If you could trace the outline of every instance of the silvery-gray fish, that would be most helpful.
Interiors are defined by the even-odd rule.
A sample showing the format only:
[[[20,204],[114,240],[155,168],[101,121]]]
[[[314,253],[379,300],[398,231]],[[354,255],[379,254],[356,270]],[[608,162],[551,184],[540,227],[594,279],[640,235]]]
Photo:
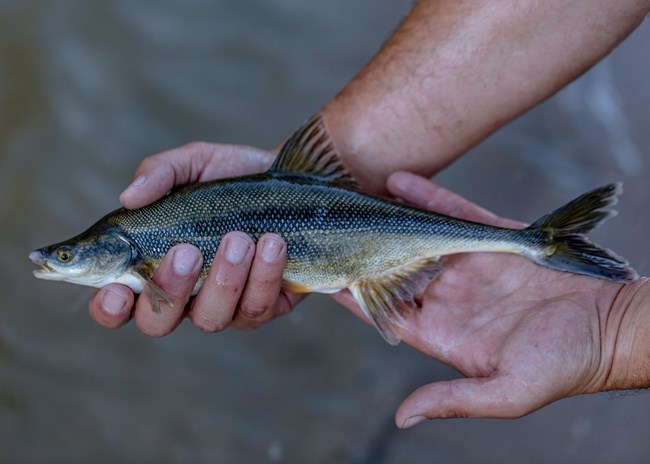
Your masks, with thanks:
[[[137,210],[119,209],[107,215],[83,233],[69,240],[31,252],[29,258],[42,268],[33,272],[36,277],[98,287],[113,283],[122,283],[137,293],[147,289],[156,296],[156,304],[170,301],[152,280],[153,272],[169,249],[178,243],[189,243],[201,249],[205,262],[194,292],[198,291],[206,277],[221,238],[230,231],[241,230],[256,240],[269,231],[278,234],[287,242],[287,259],[283,279],[283,289],[290,292],[313,292],[330,293],[348,288],[365,313],[389,343],[399,343],[399,332],[394,329],[402,324],[417,295],[440,270],[439,258],[445,255],[468,252],[504,252],[520,254],[544,267],[622,282],[630,281],[638,277],[626,261],[610,251],[590,242],[584,235],[615,212],[609,210],[621,190],[620,184],[607,185],[581,196],[522,230],[507,229],[461,220],[411,207],[361,192],[336,155],[324,131],[320,117],[312,118],[287,140],[269,171],[262,174],[212,181],[175,190],[155,203]]]

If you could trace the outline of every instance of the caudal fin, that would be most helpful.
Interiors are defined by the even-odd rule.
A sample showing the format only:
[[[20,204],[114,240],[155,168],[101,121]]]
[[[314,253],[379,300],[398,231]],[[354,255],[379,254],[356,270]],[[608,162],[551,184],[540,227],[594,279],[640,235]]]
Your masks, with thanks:
[[[562,271],[572,272],[606,279],[618,282],[628,282],[636,279],[639,275],[629,265],[626,260],[609,250],[593,243],[584,235],[610,217],[616,215],[616,211],[608,209],[617,203],[617,196],[622,193],[622,185],[618,183],[605,186],[586,193],[535,222],[527,230],[542,240],[542,252],[530,257],[543,266]]]

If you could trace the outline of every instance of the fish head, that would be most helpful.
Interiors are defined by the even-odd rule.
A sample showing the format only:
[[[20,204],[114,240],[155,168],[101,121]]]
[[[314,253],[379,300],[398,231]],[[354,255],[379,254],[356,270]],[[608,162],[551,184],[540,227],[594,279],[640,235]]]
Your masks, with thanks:
[[[97,232],[87,232],[69,240],[35,250],[29,254],[29,260],[41,267],[33,272],[35,277],[46,280],[63,281],[96,287],[101,287],[116,280],[127,272],[135,254],[135,248],[125,237],[115,230],[106,230]]]

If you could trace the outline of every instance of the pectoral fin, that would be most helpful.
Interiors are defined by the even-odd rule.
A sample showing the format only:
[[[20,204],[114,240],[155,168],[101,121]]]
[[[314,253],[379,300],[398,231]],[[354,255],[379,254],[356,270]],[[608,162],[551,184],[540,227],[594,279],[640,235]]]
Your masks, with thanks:
[[[149,293],[151,304],[152,302],[152,309],[156,314],[160,314],[160,303],[162,302],[173,308],[173,303],[161,288],[151,279],[147,266],[143,266],[135,269],[134,271],[138,277],[142,282],[143,292]]]
[[[349,289],[367,317],[372,321],[383,337],[390,345],[399,345],[400,339],[394,328],[404,327],[405,319],[415,304],[414,298],[424,290],[430,281],[440,270],[438,258],[427,258],[411,262],[405,265],[393,268],[379,275],[359,279],[353,282]]]

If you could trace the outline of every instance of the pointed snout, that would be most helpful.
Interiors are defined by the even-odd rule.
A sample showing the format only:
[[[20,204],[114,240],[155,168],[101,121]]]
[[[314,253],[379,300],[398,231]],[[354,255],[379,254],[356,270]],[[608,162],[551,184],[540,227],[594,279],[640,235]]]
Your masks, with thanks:
[[[35,250],[30,253],[28,257],[34,264],[41,265],[45,263],[46,262],[46,258],[42,251],[40,250]]]

